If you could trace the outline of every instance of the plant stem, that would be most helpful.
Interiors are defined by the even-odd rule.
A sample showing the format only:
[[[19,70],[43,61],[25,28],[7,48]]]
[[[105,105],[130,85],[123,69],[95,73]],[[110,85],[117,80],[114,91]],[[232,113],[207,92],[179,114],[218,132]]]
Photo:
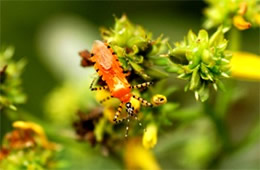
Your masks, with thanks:
[[[221,145],[221,149],[219,152],[213,159],[209,164],[207,168],[211,169],[217,167],[221,161],[223,156],[224,155],[232,150],[232,148],[229,136],[227,132],[227,128],[224,121],[218,116],[216,112],[213,108],[215,108],[207,101],[203,103],[204,108],[204,112],[208,115],[210,119],[213,123],[215,126],[218,137],[220,139]]]
[[[229,41],[230,39],[229,44],[229,49],[233,51],[239,51],[241,47],[241,35],[240,31],[233,27],[234,28],[231,28],[229,35]]]

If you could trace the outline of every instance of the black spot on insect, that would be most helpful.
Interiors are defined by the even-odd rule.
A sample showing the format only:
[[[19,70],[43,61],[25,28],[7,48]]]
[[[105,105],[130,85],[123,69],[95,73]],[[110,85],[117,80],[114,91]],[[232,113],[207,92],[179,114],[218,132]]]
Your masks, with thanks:
[[[112,55],[116,55],[116,53],[114,52],[112,52]],[[118,62],[118,59],[117,60]]]
[[[111,48],[109,45],[107,47],[108,49]]]
[[[91,53],[91,57],[95,56],[93,55],[95,54]]]

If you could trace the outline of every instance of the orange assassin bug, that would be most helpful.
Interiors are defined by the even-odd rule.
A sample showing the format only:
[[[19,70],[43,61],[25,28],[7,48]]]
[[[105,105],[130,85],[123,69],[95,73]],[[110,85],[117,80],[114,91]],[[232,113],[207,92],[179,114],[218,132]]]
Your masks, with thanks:
[[[140,101],[142,105],[152,107],[153,105],[147,101],[140,97],[135,96],[131,93],[131,89],[136,88],[142,88],[150,86],[153,82],[147,82],[137,85],[131,86],[126,78],[126,76],[123,72],[123,69],[120,63],[116,54],[108,44],[98,40],[96,40],[93,45],[91,53],[87,51],[83,51],[79,53],[82,58],[82,66],[86,66],[90,63],[94,63],[94,67],[98,74],[107,85],[100,87],[93,87],[94,81],[91,83],[90,88],[92,91],[103,90],[109,90],[111,95],[111,96],[102,101],[112,98],[110,97],[118,98],[121,102],[118,108],[114,118],[114,122],[119,123],[117,122],[123,121],[118,119],[121,113],[123,105],[125,105],[128,116],[134,116],[134,108],[131,103],[130,100],[132,97]],[[128,131],[128,126],[127,129]]]

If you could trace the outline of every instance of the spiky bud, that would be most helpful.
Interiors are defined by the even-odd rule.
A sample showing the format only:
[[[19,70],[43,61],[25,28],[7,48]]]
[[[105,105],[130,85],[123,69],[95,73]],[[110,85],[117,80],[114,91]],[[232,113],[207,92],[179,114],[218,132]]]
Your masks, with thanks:
[[[184,41],[175,44],[175,48],[169,50],[169,56],[173,61],[181,57],[184,62],[178,64],[181,70],[178,70],[179,78],[184,79],[189,81],[184,90],[190,90],[195,92],[196,99],[203,101],[207,100],[209,93],[209,85],[213,85],[214,89],[222,86],[220,80],[222,78],[228,78],[230,74],[229,62],[231,58],[231,54],[225,51],[228,42],[224,37],[225,30],[220,26],[217,31],[209,38],[207,31],[203,30],[199,31],[198,36],[191,31],[189,31],[187,37],[185,37]]]

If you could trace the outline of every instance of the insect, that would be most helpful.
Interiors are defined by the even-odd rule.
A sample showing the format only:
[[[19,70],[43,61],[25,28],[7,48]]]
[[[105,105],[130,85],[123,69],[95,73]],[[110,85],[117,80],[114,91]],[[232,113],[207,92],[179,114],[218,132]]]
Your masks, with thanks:
[[[93,87],[94,82],[95,80],[91,83],[90,88],[92,91],[103,90],[109,90],[111,95],[107,98],[102,101],[103,102],[111,98],[118,98],[121,102],[114,117],[113,121],[117,123],[123,121],[119,119],[119,117],[122,111],[124,105],[128,114],[128,118],[130,116],[134,116],[134,108],[130,101],[132,97],[138,100],[145,106],[152,107],[153,105],[144,99],[132,94],[131,90],[135,88],[142,88],[150,86],[153,82],[147,82],[140,84],[131,86],[128,81],[121,65],[116,54],[108,44],[101,41],[96,40],[93,45],[91,53],[87,51],[83,51],[79,53],[82,58],[82,65],[88,65],[85,63],[94,63],[94,67],[98,74],[107,85],[100,87]]]

